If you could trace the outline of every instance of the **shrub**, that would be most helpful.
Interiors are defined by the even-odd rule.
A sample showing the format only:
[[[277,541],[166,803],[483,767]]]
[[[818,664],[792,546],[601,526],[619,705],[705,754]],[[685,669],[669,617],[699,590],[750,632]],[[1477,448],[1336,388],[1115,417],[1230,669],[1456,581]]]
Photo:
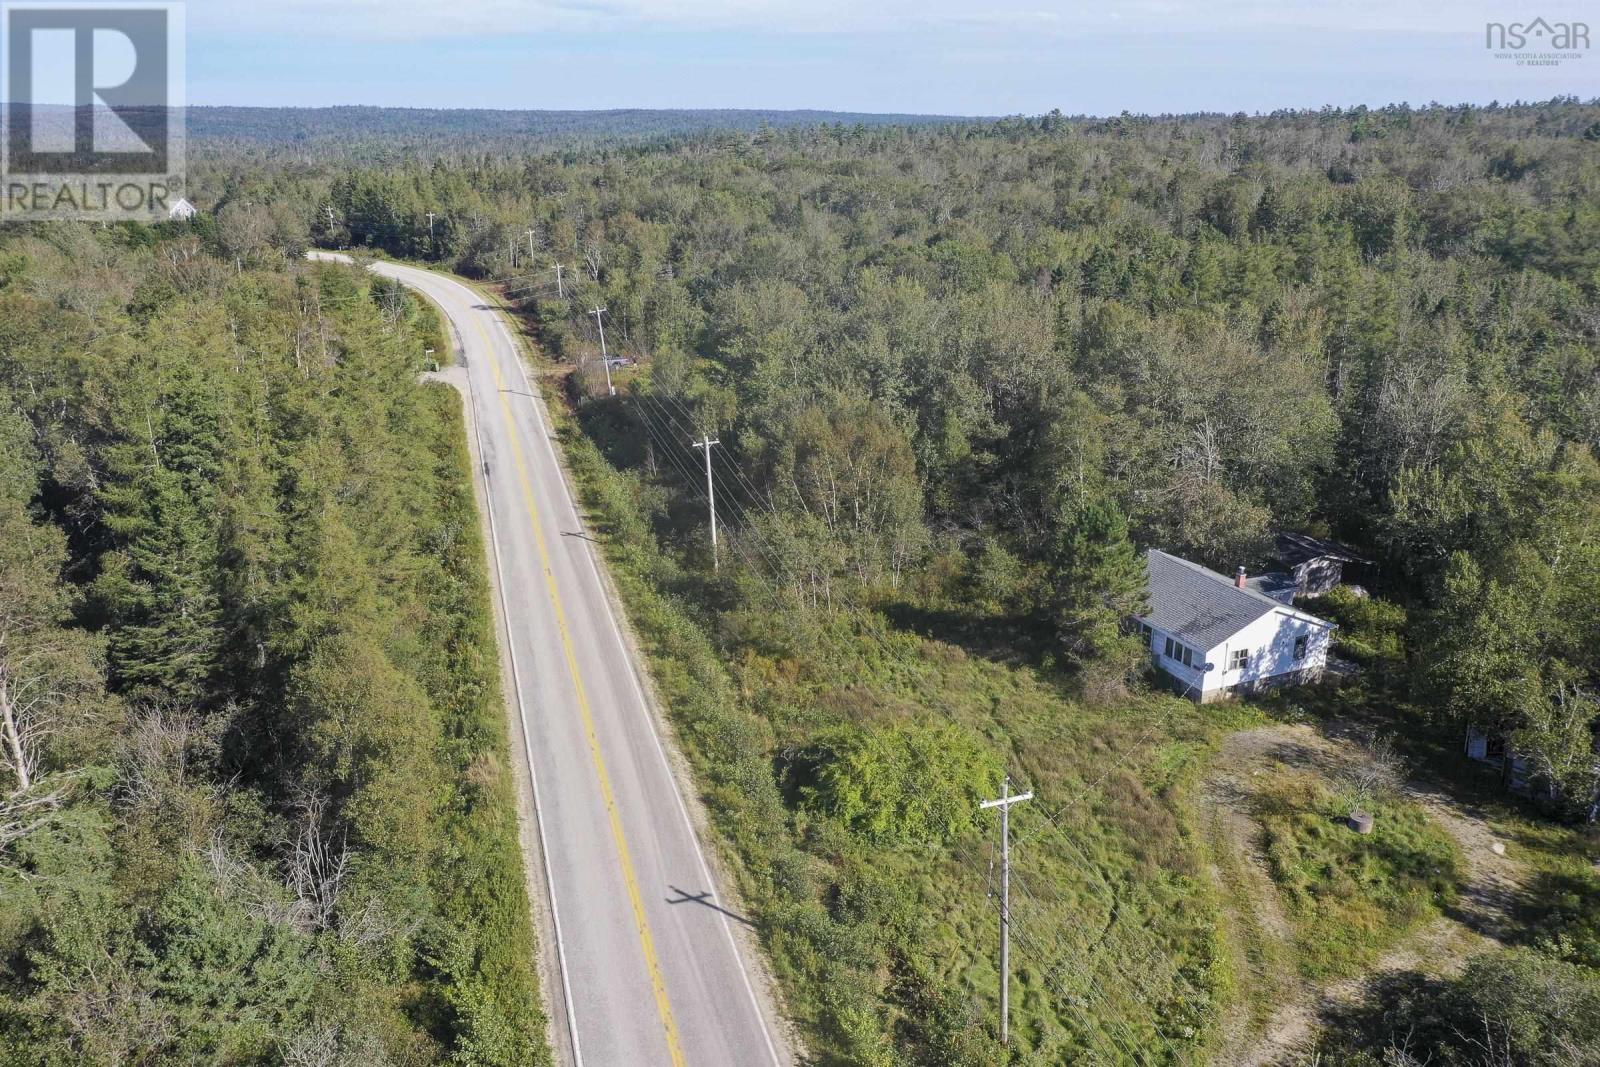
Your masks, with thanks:
[[[1408,621],[1405,607],[1381,599],[1358,596],[1346,586],[1337,586],[1324,595],[1298,602],[1296,606],[1337,623],[1339,629],[1335,632],[1336,648],[1340,654],[1357,662],[1370,665],[1404,660],[1405,655],[1404,630]]]
[[[956,725],[901,724],[888,728],[843,728],[820,737],[813,749],[817,766],[815,784],[803,790],[803,803],[808,808],[840,820],[854,832],[876,843],[947,842],[973,826],[979,803],[998,788],[1001,774],[999,763],[977,738]]]

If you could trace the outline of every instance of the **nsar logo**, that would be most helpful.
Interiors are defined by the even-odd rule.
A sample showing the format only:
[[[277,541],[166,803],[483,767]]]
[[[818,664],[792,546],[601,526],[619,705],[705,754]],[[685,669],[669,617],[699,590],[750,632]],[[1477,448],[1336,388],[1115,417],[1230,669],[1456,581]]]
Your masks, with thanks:
[[[1559,66],[1562,62],[1582,59],[1590,46],[1590,27],[1584,22],[1551,22],[1539,16],[1530,21],[1506,23],[1492,22],[1486,23],[1484,48],[1495,53],[1495,58],[1512,61],[1521,66]]]

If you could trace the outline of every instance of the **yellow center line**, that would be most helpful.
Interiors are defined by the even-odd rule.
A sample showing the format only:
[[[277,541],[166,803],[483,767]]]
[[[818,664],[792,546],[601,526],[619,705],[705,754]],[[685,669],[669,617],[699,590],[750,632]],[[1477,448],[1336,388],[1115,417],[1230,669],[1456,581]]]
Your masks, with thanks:
[[[592,714],[553,570],[546,540],[543,534],[525,457],[516,432],[515,419],[494,352],[494,346],[478,316],[473,315],[472,322],[488,346],[489,364],[508,426],[512,454],[533,529],[542,568],[552,604],[566,662],[573,682],[590,752],[609,819],[611,831],[634,915],[636,927],[653,988],[658,1013],[664,1029],[669,1053],[674,1067],[684,1067],[685,1062],[644,906],[610,779],[601,751]]]

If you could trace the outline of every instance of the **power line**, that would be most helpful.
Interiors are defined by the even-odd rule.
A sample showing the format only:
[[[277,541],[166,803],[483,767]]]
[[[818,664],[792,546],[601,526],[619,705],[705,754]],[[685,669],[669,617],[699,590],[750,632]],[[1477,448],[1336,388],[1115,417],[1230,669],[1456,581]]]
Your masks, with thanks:
[[[752,501],[765,507],[775,518],[779,515],[776,507],[769,497],[764,497],[749,481],[744,475],[739,465],[731,460],[731,456],[724,456],[728,460],[728,464],[735,477],[740,481]],[[667,394],[656,394],[659,399],[676,407],[685,417],[685,421],[692,421],[681,402]]]
[[[657,427],[641,407],[633,409],[641,416],[641,423],[646,429],[652,440],[683,477],[701,499],[709,501],[704,491],[699,488],[696,477],[679,458],[677,449],[681,447],[679,440],[670,433]],[[761,568],[750,554],[749,549],[742,541],[735,539],[732,543],[735,551],[738,551],[752,571],[760,573]]]
[[[657,402],[658,398],[653,398],[645,394],[632,394],[645,403],[643,405],[655,409],[656,413],[655,418],[664,420],[682,433],[682,427],[673,415]],[[1057,809],[1057,817],[1062,812],[1069,809],[1076,803],[1080,802],[1087,793],[1097,789],[1100,784],[1106,779],[1103,774],[1096,782],[1090,784],[1084,792],[1082,792]],[[861,632],[871,640],[875,642],[887,653],[892,653],[883,637],[868,627]],[[1008,899],[1002,901],[1002,909],[1003,921],[1009,925],[1009,917],[1013,914]],[[1097,868],[1085,857],[1083,858],[1093,873],[1104,881],[1104,877],[1100,875]],[[959,862],[973,863],[971,859],[965,859],[957,852],[952,852],[952,858]],[[988,881],[992,889],[993,870],[991,862],[990,872],[988,877]],[[1149,996],[1147,989],[1140,987],[1139,992],[1147,997]],[[680,464],[680,472],[684,473],[687,480],[690,477]],[[1005,984],[1001,987],[1008,990],[1009,980],[1005,979]],[[1002,1007],[1003,1019],[1008,1013],[1004,1006]],[[974,863],[980,873],[983,865]],[[925,759],[922,761],[925,769],[929,769]],[[704,499],[709,495],[703,492],[699,494]],[[1038,831],[1034,831],[1027,836],[1035,836]],[[757,547],[762,547],[758,538]],[[1032,896],[1024,890],[1025,896]],[[1003,1034],[1002,1039],[1004,1041],[1007,1035]],[[1004,965],[1002,970],[1009,970]],[[1002,891],[1003,895],[1006,895],[1003,887]],[[689,418],[685,412],[685,419]],[[767,506],[771,508],[770,501]],[[755,499],[760,500],[759,495]],[[641,414],[644,408],[641,407]],[[737,470],[736,465],[733,469]],[[1155,998],[1149,998],[1153,1001]],[[1009,866],[1008,862],[1005,866]]]
[[[1125,751],[1093,781],[1087,784],[1072,797],[1051,812],[1043,813],[1044,823],[1017,839],[1017,845],[1036,837],[1046,829],[1055,829],[1080,857],[1091,875],[1105,885],[1115,901],[1117,890],[1087,855],[1074,845],[1057,821],[1063,814],[1097,792],[1111,774],[1126,763],[1150,738],[1157,724],[1151,723],[1136,744]],[[695,485],[695,479],[677,459],[668,442],[672,440],[670,432],[655,429],[656,419],[678,432],[681,438],[688,435],[688,431],[668,406],[676,407],[684,422],[692,425],[694,420],[677,400],[669,395],[637,392],[630,394],[641,402],[635,406],[653,438],[659,440],[679,471],[691,485]],[[722,485],[729,508],[751,532],[754,547],[764,555],[773,567],[773,576],[778,578],[784,571],[772,558],[765,540],[736,502],[716,470],[707,447],[706,489],[696,491],[710,506],[718,485]],[[725,457],[729,471],[739,482],[750,500],[775,517],[781,517],[773,502],[754,488],[731,457]],[[869,626],[863,625],[861,633],[892,657],[893,652],[884,637]],[[1005,872],[1002,876],[1002,923],[1009,931],[1011,910]],[[1154,963],[1157,956],[1165,960],[1166,954],[1150,941],[1142,944],[1145,949],[1145,962]],[[1158,1001],[1145,986],[1130,977],[1130,983],[1135,987],[1137,994],[1153,1005]],[[1008,1038],[1007,1006],[1002,1003],[1002,1042]],[[1002,977],[1002,1001],[1008,1000],[1008,978]],[[1154,1032],[1176,1056],[1176,1051],[1156,1027]],[[966,863],[958,853],[952,852],[952,859]],[[654,408],[654,419],[646,415],[646,408]],[[1033,897],[1020,882],[1026,900]],[[1009,869],[1009,857],[1003,857],[1003,867]],[[744,555],[747,563],[754,563],[747,551]],[[1002,961],[1002,971],[1008,971],[1007,961]],[[932,770],[923,758],[924,768]],[[1032,946],[1034,939],[1030,936],[1027,940]],[[707,439],[709,435],[702,434],[702,440]],[[1126,1022],[1121,1024],[1126,1032]],[[1057,934],[1058,945],[1062,942]],[[1040,956],[1046,955],[1041,948]],[[992,867],[990,878],[992,884]]]
[[[714,468],[713,473],[716,483],[736,521],[748,530],[759,541],[763,540],[760,533],[744,508],[737,501],[737,495]],[[664,407],[648,394],[635,392],[631,394],[635,399],[654,407],[659,418],[681,436],[692,439],[696,433],[682,424]],[[772,576],[774,580],[780,579],[783,569],[773,551],[767,551],[770,546],[763,544],[761,548],[764,555],[773,568]]]

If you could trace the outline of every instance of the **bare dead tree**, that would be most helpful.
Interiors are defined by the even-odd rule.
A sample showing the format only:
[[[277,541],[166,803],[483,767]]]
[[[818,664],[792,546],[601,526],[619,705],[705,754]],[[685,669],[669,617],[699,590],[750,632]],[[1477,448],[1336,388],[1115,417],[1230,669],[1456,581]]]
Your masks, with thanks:
[[[1433,1053],[1419,1054],[1414,1047],[1414,1030],[1402,1035],[1393,1035],[1383,1053],[1383,1067],[1426,1067],[1433,1062]]]
[[[405,312],[406,298],[402,286],[397,282],[380,287],[378,294],[381,318],[386,328],[392,331],[397,328]]]
[[[48,823],[65,800],[70,783],[62,780],[53,790],[28,794],[15,794],[0,801],[0,856],[4,855],[12,844],[26,837]]]
[[[25,654],[14,659],[7,656],[4,644],[0,642],[0,742],[0,764],[12,777],[12,793],[25,792],[31,788],[39,771],[40,743],[55,723],[55,707],[61,694],[54,691],[45,672],[33,669],[38,663],[41,653]]]
[[[329,826],[329,799],[320,793],[306,792],[299,801],[300,823],[288,851],[285,885],[294,898],[300,924],[312,930],[333,929],[341,895],[350,872],[351,859],[346,833]]]
[[[129,734],[118,785],[119,798],[134,806],[155,806],[170,796],[173,790],[181,790],[188,784],[190,747],[198,726],[198,717],[191,710],[165,702],[147,705],[136,717]]]
[[[212,834],[203,856],[215,884],[224,894],[240,902],[248,912],[267,923],[299,929],[303,926],[298,900],[289,899],[280,883],[260,868],[236,857],[226,844],[222,832],[218,830]]]
[[[1391,737],[1375,731],[1368,731],[1358,739],[1356,756],[1341,770],[1340,775],[1354,807],[1366,809],[1372,802],[1392,796],[1402,787],[1406,773],[1406,763],[1396,750]]]
[[[1178,445],[1173,455],[1173,466],[1179,473],[1180,480],[1204,485],[1219,481],[1223,471],[1224,461],[1217,428],[1210,417],[1206,415],[1199,424],[1190,430],[1185,440]]]
[[[1461,376],[1407,363],[1389,372],[1380,384],[1377,397],[1376,432],[1391,469],[1415,466],[1428,469],[1436,462],[1450,435],[1459,424],[1466,404],[1467,390]]]
[[[334,1023],[301,1031],[290,1038],[283,1048],[284,1067],[334,1067],[341,1062],[341,1028]]]
[[[43,749],[48,738],[58,728],[61,708],[71,697],[72,684],[48,668],[56,650],[50,646],[14,655],[9,630],[0,629],[0,772],[0,847],[1,854],[13,843],[46,824],[65,799],[76,776],[67,773],[47,774],[43,765]]]

